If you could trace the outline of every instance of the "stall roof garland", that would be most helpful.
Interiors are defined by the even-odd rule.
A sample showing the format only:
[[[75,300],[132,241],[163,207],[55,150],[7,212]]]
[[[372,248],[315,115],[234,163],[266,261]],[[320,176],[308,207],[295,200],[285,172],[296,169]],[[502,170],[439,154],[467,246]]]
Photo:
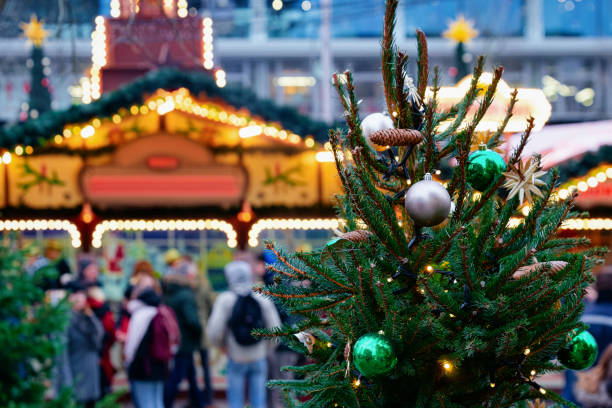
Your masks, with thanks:
[[[19,144],[28,145],[43,145],[56,134],[62,132],[65,124],[85,122],[96,117],[109,117],[122,107],[127,108],[136,103],[142,103],[145,96],[152,94],[158,89],[174,90],[183,87],[195,95],[202,93],[213,99],[218,98],[238,109],[245,108],[254,116],[258,116],[270,122],[278,122],[284,127],[302,136],[311,135],[319,142],[326,142],[329,125],[323,122],[315,121],[299,113],[293,108],[279,106],[268,100],[259,100],[252,91],[245,88],[234,86],[219,88],[211,76],[201,72],[187,72],[172,68],[164,68],[150,73],[114,91],[106,93],[98,100],[90,104],[72,106],[68,109],[48,112],[35,119],[0,129],[0,146],[11,149]]]
[[[569,161],[565,163],[558,165],[560,177],[560,181],[564,182],[570,179],[584,176],[593,169],[605,163],[609,163],[612,159],[612,145],[607,145],[600,147],[597,151],[586,153],[578,159]]]

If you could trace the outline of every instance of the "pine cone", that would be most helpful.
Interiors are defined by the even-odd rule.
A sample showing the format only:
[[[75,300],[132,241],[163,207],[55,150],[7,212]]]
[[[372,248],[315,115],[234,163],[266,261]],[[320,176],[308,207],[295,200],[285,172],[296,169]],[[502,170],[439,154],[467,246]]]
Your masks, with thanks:
[[[373,133],[370,138],[371,142],[383,146],[406,146],[419,144],[424,139],[420,131],[412,129],[382,129],[384,130],[379,130]]]
[[[524,266],[518,269],[512,276],[514,279],[518,279],[525,275],[530,273],[547,265],[551,272],[555,273],[558,272],[567,266],[567,262],[563,261],[551,261],[547,262],[541,262],[535,263],[531,265]]]
[[[367,240],[371,234],[369,231],[365,230],[354,230],[356,231],[351,231],[343,234],[342,233],[341,238],[349,240],[349,241],[357,243],[358,242],[363,242],[367,241]]]

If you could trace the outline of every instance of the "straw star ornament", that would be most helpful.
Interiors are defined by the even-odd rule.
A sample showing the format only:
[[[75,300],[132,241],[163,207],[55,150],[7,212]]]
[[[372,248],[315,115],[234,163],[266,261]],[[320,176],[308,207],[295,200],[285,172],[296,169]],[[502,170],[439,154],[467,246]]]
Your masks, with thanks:
[[[529,203],[533,202],[533,195],[543,198],[543,195],[539,187],[547,184],[539,178],[547,174],[545,171],[540,170],[538,159],[532,157],[526,162],[519,162],[517,166],[509,165],[510,171],[502,173],[506,178],[503,187],[510,190],[508,197],[508,201],[518,194],[521,205],[525,199]]]

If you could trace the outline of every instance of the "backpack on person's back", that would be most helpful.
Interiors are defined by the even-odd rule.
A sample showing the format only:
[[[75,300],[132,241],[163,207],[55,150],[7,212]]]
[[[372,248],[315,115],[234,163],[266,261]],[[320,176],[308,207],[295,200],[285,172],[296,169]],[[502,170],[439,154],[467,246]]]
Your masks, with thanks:
[[[160,305],[156,315],[151,322],[153,334],[153,338],[150,351],[152,357],[160,361],[168,362],[174,357],[178,350],[180,345],[180,331],[176,317],[172,309],[164,305]]]
[[[261,307],[258,301],[249,293],[245,295],[238,295],[233,307],[231,316],[228,322],[230,330],[238,344],[245,346],[250,346],[257,343],[261,340],[253,336],[251,332],[255,329],[260,329],[266,327]]]

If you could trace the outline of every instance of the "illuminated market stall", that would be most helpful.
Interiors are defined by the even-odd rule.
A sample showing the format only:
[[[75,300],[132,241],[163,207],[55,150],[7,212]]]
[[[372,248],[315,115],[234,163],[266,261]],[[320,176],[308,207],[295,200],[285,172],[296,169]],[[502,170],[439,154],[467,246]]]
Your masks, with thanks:
[[[1,155],[0,198],[0,231],[19,231],[25,239],[61,238],[65,247],[103,249],[111,273],[121,265],[129,270],[130,260],[151,259],[159,271],[163,264],[163,253],[170,247],[195,255],[205,269],[218,269],[231,259],[233,248],[260,247],[269,230],[276,227],[274,238],[295,248],[325,241],[339,222],[332,217],[332,197],[340,188],[331,158],[320,143],[327,139],[327,125],[313,121],[293,110],[256,98],[252,91],[226,86],[225,72],[214,61],[212,19],[187,13],[185,2],[110,1],[111,17],[97,16],[92,37],[92,64],[80,82],[81,104],[57,111],[29,115],[29,119],[0,130]],[[46,34],[40,23],[35,22],[35,37],[42,43]]]

